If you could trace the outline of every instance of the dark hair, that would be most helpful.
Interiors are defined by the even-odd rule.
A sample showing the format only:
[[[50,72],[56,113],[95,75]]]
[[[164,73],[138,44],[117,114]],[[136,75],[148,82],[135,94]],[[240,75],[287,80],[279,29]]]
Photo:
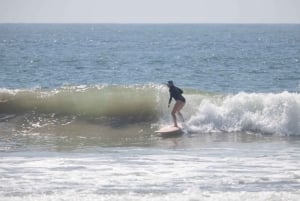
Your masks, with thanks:
[[[168,84],[169,86],[173,86],[174,84],[172,80],[171,80],[167,82],[169,83]]]

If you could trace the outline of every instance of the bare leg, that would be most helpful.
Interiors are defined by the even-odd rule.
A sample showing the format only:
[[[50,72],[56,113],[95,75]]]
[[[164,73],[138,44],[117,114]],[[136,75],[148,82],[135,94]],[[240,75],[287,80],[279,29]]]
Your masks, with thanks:
[[[184,122],[184,119],[182,113],[180,111],[183,107],[185,104],[185,103],[180,101],[180,103],[177,109],[177,113],[181,119],[182,122]]]
[[[183,116],[181,112],[177,112],[177,113],[180,118],[183,123],[184,121],[184,120]]]
[[[171,114],[172,114],[174,125],[176,127],[178,127],[176,115],[176,112],[184,123],[184,119],[180,111],[183,107],[185,104],[185,103],[181,101],[177,101],[175,104]]]
[[[171,112],[174,124],[174,127],[178,127],[177,122],[176,113],[178,110],[179,105],[180,107],[180,103],[181,102],[177,101],[174,106],[172,112]]]
[[[176,109],[176,105],[175,105],[171,113],[173,119],[174,127],[178,127],[177,122],[176,114],[176,110],[174,109]]]

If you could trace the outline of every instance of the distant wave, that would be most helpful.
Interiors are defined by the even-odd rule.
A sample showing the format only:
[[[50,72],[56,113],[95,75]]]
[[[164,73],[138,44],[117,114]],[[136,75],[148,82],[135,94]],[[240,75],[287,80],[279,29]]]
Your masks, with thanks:
[[[167,108],[167,104],[169,96],[167,86],[155,84],[137,85],[103,85],[87,86],[67,86],[56,89],[49,90],[37,89],[20,89],[14,90],[4,89],[0,89],[0,122],[9,119],[26,114],[27,120],[29,117],[35,121],[31,121],[35,126],[39,124],[39,117],[48,118],[53,119],[50,121],[43,121],[53,124],[63,125],[71,119],[77,118],[84,119],[99,119],[107,122],[112,121],[122,122],[122,124],[129,124],[143,122],[150,126],[151,123],[159,124],[171,124],[171,108]],[[217,94],[201,91],[188,89],[184,89],[184,96],[186,97],[187,103],[182,112],[186,120],[186,123],[191,131],[200,133],[221,132],[250,132],[267,134],[286,135],[300,135],[300,94],[287,92],[277,93],[248,93],[242,92],[235,94]]]

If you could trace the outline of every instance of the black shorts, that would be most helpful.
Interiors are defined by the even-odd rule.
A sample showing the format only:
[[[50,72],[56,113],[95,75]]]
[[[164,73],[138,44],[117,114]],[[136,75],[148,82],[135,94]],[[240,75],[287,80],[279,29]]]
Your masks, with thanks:
[[[184,97],[179,97],[181,98],[177,99],[185,103],[186,101]]]

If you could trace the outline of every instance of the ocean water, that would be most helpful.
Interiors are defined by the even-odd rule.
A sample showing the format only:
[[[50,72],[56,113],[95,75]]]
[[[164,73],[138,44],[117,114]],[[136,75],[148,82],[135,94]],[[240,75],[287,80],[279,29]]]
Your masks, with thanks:
[[[138,24],[0,24],[0,200],[10,201],[21,200],[212,200],[300,200],[300,25],[264,25]],[[165,83],[172,79],[176,85],[183,89],[187,102],[182,111],[185,119],[185,134],[163,139],[154,131],[172,123],[168,102],[169,94]]]

